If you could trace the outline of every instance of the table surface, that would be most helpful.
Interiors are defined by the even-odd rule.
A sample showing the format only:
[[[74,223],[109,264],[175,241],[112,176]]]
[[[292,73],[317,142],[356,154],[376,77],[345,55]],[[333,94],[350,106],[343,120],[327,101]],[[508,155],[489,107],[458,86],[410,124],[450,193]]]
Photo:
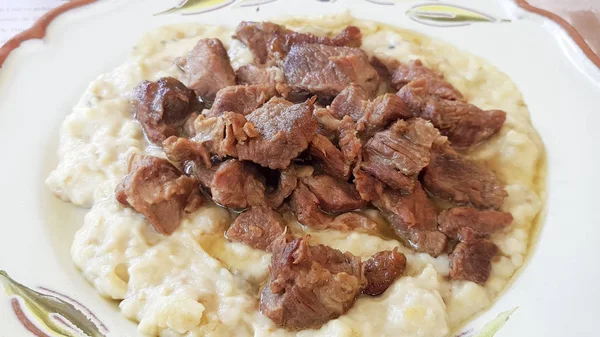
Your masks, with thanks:
[[[42,15],[51,9],[67,1],[65,0],[0,0],[0,45],[4,44],[9,39],[13,36],[28,28]]]

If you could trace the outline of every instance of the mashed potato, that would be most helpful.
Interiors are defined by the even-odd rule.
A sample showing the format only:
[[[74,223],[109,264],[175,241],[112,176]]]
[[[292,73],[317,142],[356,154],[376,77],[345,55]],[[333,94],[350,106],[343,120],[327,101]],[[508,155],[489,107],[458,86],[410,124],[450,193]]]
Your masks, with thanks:
[[[524,263],[536,222],[544,203],[544,147],[530,121],[528,110],[518,90],[508,77],[478,57],[458,50],[450,45],[412,32],[353,19],[346,14],[324,19],[296,19],[283,22],[293,29],[322,34],[337,31],[350,24],[359,26],[364,34],[363,49],[370,54],[395,58],[402,61],[419,58],[428,66],[438,70],[473,103],[484,109],[502,109],[508,113],[507,121],[499,134],[472,151],[469,156],[486,163],[504,182],[509,195],[502,208],[514,215],[514,225],[492,237],[502,252],[494,259],[491,277],[483,287],[471,282],[449,280],[448,255],[433,257],[402,246],[399,242],[361,233],[328,231],[311,232],[313,242],[326,244],[365,259],[376,252],[397,247],[408,257],[407,272],[379,297],[361,297],[347,314],[329,322],[319,329],[292,333],[278,328],[258,311],[258,293],[267,278],[270,255],[238,243],[227,242],[222,235],[230,222],[229,212],[215,206],[204,206],[186,219],[174,234],[167,236],[157,235],[142,215],[121,206],[113,197],[114,188],[126,172],[126,160],[132,152],[164,156],[160,150],[149,145],[132,115],[129,101],[131,91],[140,81],[172,76],[186,82],[174,60],[190,51],[199,38],[218,37],[226,44],[234,69],[250,62],[253,55],[240,43],[231,39],[231,28],[184,25],[164,27],[148,34],[137,44],[126,63],[92,83],[61,127],[58,166],[47,179],[48,186],[61,198],[79,206],[92,207],[73,243],[72,256],[75,263],[102,296],[122,301],[120,307],[125,316],[139,323],[139,330],[145,334],[165,336],[347,336],[444,337],[490,304],[505,287],[513,275]]]

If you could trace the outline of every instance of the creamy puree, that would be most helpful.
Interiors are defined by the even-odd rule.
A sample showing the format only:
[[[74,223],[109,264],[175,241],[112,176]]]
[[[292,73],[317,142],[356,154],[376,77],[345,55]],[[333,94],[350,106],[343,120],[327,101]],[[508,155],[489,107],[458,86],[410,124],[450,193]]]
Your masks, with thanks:
[[[484,109],[502,109],[508,114],[504,127],[498,134],[469,154],[473,158],[486,162],[506,185],[509,194],[502,209],[514,215],[514,224],[491,238],[502,251],[493,261],[492,273],[484,287],[468,281],[448,280],[449,267],[447,254],[434,258],[403,246],[397,241],[356,232],[311,231],[313,243],[323,243],[366,259],[374,253],[398,246],[408,259],[407,271],[381,297],[360,297],[348,313],[316,330],[289,332],[278,328],[258,311],[258,293],[267,278],[270,255],[238,243],[227,242],[222,235],[232,219],[228,212],[216,206],[204,206],[187,218],[172,236],[163,236],[156,233],[142,215],[120,205],[113,197],[114,188],[126,173],[126,159],[134,152],[164,156],[160,149],[149,146],[139,125],[134,121],[129,101],[132,89],[142,80],[154,80],[171,75],[187,84],[181,70],[174,65],[176,58],[186,55],[200,38],[217,37],[227,46],[234,69],[252,61],[252,55],[242,44],[232,39],[232,29],[191,24],[163,27],[146,35],[133,49],[131,57],[121,66],[91,83],[70,115],[66,117],[60,132],[59,165],[47,178],[47,184],[59,197],[76,205],[91,208],[73,242],[72,255],[74,262],[102,296],[119,300],[122,314],[139,323],[139,331],[149,335],[172,336],[337,336],[443,337],[448,335],[492,302],[524,263],[536,222],[544,204],[544,150],[542,142],[531,124],[527,108],[518,90],[508,77],[479,57],[461,51],[446,43],[408,31],[354,19],[345,15],[315,19],[295,19],[281,22],[292,28],[321,35],[336,32],[351,24],[359,26],[364,35],[362,48],[370,54],[393,57],[401,61],[419,58],[428,66],[439,71],[472,103]]]

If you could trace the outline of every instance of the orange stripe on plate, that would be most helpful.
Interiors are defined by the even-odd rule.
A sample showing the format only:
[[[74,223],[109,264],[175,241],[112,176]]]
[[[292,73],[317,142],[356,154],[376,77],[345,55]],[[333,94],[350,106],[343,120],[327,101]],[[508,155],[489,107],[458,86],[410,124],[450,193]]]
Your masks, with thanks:
[[[548,18],[554,21],[564,28],[571,37],[579,46],[587,57],[597,66],[600,68],[600,56],[594,53],[594,52],[584,39],[573,26],[564,19],[558,15],[554,13],[531,5],[525,0],[517,0],[517,4],[524,9],[530,11]]]
[[[98,0],[72,0],[50,11],[37,20],[32,27],[20,33],[9,40],[0,48],[0,69],[10,53],[21,45],[22,42],[31,39],[42,39],[46,34],[47,28],[54,19],[65,12],[97,1]]]

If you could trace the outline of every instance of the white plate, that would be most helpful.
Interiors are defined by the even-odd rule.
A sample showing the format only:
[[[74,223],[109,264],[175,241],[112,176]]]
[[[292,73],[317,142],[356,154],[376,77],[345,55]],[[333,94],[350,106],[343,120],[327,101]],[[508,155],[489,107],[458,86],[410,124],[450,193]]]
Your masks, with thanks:
[[[0,71],[0,147],[3,158],[0,170],[2,229],[0,236],[0,267],[20,282],[33,288],[42,287],[58,291],[84,305],[105,324],[111,336],[136,336],[135,324],[122,317],[115,304],[101,299],[72,265],[69,250],[74,233],[81,223],[83,211],[58,201],[44,185],[44,179],[55,164],[58,127],[89,82],[120,63],[134,43],[148,30],[166,24],[195,21],[234,25],[241,20],[258,20],[283,15],[309,15],[338,12],[348,8],[355,17],[393,24],[434,36],[485,58],[512,78],[521,91],[530,110],[533,122],[544,140],[548,153],[548,188],[547,213],[538,242],[521,274],[494,306],[469,325],[464,331],[477,330],[500,313],[518,306],[510,321],[496,336],[529,337],[598,336],[596,320],[600,315],[600,268],[596,258],[600,255],[600,224],[595,213],[596,192],[600,190],[598,171],[600,135],[596,130],[600,125],[600,70],[591,63],[557,25],[545,19],[518,9],[510,2],[451,0],[456,4],[488,14],[491,22],[506,18],[512,22],[478,23],[449,27],[435,27],[412,19],[404,13],[420,2],[400,1],[312,1],[241,1],[218,10],[195,15],[152,15],[170,6],[166,0],[113,0],[100,2],[68,12],[53,22],[44,41],[28,41],[13,53]],[[27,336],[28,332],[15,317],[9,296],[0,298],[0,336]],[[264,4],[250,6],[251,2]]]

